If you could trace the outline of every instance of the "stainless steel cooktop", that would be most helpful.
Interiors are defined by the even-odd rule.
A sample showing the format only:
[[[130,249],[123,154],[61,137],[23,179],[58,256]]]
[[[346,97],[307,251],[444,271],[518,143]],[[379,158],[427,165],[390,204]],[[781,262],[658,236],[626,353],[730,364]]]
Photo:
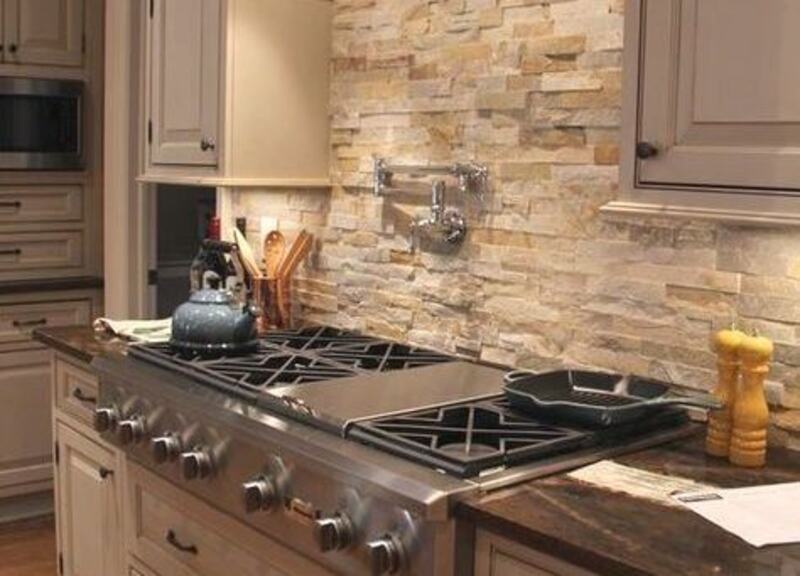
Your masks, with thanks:
[[[297,330],[274,332],[263,338],[256,353],[210,359],[174,352],[167,344],[132,346],[130,355],[184,374],[196,380],[239,397],[267,411],[278,413],[340,436],[355,440],[459,477],[471,477],[582,448],[647,433],[648,429],[671,426],[681,420],[678,413],[654,421],[653,426],[638,426],[605,431],[547,422],[513,411],[502,397],[503,371],[495,367],[464,361],[441,353],[329,327],[310,327]]]

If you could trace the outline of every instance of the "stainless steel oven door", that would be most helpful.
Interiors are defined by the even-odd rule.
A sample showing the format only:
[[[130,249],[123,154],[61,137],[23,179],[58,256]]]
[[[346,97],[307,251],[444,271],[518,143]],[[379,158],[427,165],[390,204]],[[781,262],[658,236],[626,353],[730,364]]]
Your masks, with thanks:
[[[0,77],[0,169],[11,170],[81,170],[84,166],[84,84],[79,81]]]

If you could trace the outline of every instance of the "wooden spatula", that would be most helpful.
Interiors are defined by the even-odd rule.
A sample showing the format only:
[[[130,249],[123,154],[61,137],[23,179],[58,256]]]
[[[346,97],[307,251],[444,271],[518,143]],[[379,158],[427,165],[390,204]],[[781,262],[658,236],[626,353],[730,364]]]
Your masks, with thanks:
[[[266,268],[266,272],[267,278],[272,279],[276,278],[280,266],[284,255],[285,247],[286,243],[284,235],[278,231],[271,231],[265,236],[263,247],[264,261]]]
[[[239,250],[243,265],[248,274],[253,278],[258,278],[262,276],[256,259],[253,252],[252,248],[247,240],[241,232],[237,228],[233,228],[233,233],[235,242]]]

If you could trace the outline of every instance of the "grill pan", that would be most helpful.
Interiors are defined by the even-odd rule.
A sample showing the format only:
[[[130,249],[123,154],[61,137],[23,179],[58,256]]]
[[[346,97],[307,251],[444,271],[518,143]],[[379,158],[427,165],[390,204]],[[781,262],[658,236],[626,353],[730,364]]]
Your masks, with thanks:
[[[605,427],[627,423],[642,419],[658,411],[675,406],[689,406],[708,409],[717,409],[723,407],[717,399],[709,395],[693,397],[670,395],[668,383],[638,377],[573,370],[561,370],[538,374],[525,371],[513,371],[504,376],[504,391],[511,405],[516,409],[552,419],[565,419],[589,425]]]

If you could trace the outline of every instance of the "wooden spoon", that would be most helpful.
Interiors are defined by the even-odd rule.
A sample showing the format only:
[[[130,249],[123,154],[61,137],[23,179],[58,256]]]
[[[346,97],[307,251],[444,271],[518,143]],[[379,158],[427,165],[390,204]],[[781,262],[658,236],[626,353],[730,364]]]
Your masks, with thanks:
[[[287,281],[293,273],[301,261],[303,260],[310,250],[313,237],[302,229],[298,236],[292,244],[286,257],[282,261],[277,273],[278,278],[282,281]]]
[[[264,260],[266,268],[266,273],[268,279],[275,279],[283,258],[286,243],[284,235],[278,231],[271,231],[265,236],[263,247]]]

